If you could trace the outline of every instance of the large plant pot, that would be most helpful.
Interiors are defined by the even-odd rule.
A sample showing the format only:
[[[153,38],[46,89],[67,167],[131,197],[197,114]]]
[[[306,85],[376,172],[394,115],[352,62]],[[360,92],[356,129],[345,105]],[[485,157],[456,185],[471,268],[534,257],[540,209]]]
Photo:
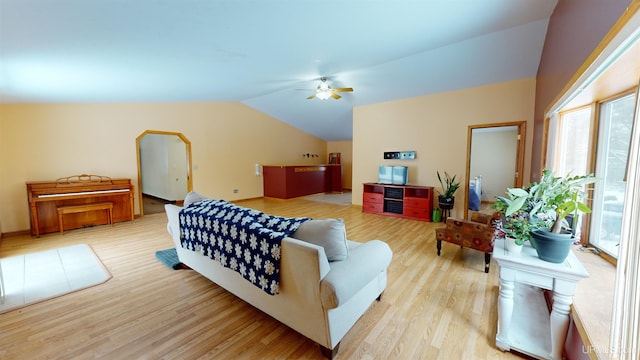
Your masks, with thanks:
[[[449,210],[453,209],[455,197],[446,197],[442,195],[438,196],[439,205],[440,209],[445,210]]]
[[[532,235],[529,240],[530,244],[532,248],[537,249],[536,245],[535,238],[534,239]]]
[[[572,244],[573,244],[574,240],[571,233],[556,234],[551,232],[547,229],[537,229],[530,232],[532,236],[539,259],[553,263],[562,263],[568,255]]]

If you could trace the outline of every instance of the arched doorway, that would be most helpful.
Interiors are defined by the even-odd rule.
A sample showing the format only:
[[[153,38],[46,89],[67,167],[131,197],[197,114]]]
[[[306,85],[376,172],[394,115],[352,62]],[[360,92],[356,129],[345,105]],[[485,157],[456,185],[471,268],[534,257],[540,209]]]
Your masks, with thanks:
[[[192,191],[191,142],[182,133],[151,130],[147,130],[136,138],[136,145],[138,176],[138,191],[140,210],[140,216],[144,216],[144,195],[148,195],[169,201],[182,200],[188,191]]]

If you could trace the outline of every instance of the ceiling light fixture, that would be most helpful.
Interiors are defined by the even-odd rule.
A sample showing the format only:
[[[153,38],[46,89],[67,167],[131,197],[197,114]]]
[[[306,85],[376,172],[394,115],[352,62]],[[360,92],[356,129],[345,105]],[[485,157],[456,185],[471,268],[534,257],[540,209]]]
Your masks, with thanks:
[[[326,82],[326,78],[324,77],[322,78],[321,79],[321,83],[317,86],[316,93],[316,97],[320,98],[321,100],[325,100],[331,97],[331,89],[330,85]]]
[[[318,85],[314,94],[310,95],[307,99],[312,99],[317,97],[322,100],[325,100],[331,97],[337,100],[342,97],[337,92],[352,92],[354,88],[333,88],[329,85],[327,81],[327,77],[320,77],[321,83]]]

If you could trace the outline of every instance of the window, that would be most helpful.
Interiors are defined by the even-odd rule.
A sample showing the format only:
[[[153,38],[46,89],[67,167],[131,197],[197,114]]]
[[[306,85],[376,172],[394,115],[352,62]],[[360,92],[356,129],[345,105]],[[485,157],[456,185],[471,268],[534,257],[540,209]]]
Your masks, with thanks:
[[[592,157],[592,136],[594,125],[594,120],[592,114],[592,106],[585,106],[575,109],[568,110],[560,113],[557,119],[551,119],[549,130],[549,139],[552,140],[548,144],[548,153],[553,154],[552,161],[549,167],[559,176],[572,175],[583,175],[593,173],[590,164],[590,160]],[[577,223],[574,227],[575,235],[585,241],[587,240],[582,238],[582,233],[581,229],[583,225],[582,217],[578,217]]]
[[[635,93],[628,93],[601,102],[596,117],[592,116],[593,105],[560,112],[558,121],[550,128],[551,136],[555,141],[552,145],[555,151],[551,168],[559,175],[573,174],[578,175],[593,173],[601,180],[594,185],[591,220],[588,235],[581,238],[583,242],[595,247],[616,259],[620,241],[623,201],[626,185],[624,178],[627,162],[635,105]],[[596,119],[598,124],[597,137],[597,148],[591,141]],[[591,164],[591,158],[595,158],[595,169]]]
[[[592,173],[589,170],[589,163],[591,148],[590,136],[592,129],[592,111],[590,106],[578,109],[567,111],[560,114],[560,121],[558,122],[557,147],[553,169],[560,177],[568,174],[581,175]]]
[[[618,258],[618,250],[621,238],[623,203],[626,187],[625,175],[634,116],[635,94],[631,93],[615,99],[601,103],[599,114],[599,125],[595,175],[600,179],[595,185],[589,240],[589,244],[605,252],[614,258]]]

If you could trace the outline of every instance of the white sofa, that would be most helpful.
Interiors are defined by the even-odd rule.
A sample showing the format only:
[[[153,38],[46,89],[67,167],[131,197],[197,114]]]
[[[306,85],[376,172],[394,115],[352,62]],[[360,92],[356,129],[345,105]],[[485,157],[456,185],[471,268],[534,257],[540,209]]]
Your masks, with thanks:
[[[387,277],[386,270],[392,258],[392,253],[385,241],[373,240],[363,243],[353,242],[345,239],[348,255],[345,260],[329,262],[324,247],[290,237],[285,237],[281,243],[280,276],[279,294],[275,295],[268,294],[246,280],[239,274],[204,255],[181,247],[179,217],[180,207],[169,204],[164,206],[168,219],[167,228],[173,239],[180,261],[225,289],[303,335],[319,344],[324,355],[331,358],[337,353],[340,341],[372,303],[381,296],[386,287]]]

